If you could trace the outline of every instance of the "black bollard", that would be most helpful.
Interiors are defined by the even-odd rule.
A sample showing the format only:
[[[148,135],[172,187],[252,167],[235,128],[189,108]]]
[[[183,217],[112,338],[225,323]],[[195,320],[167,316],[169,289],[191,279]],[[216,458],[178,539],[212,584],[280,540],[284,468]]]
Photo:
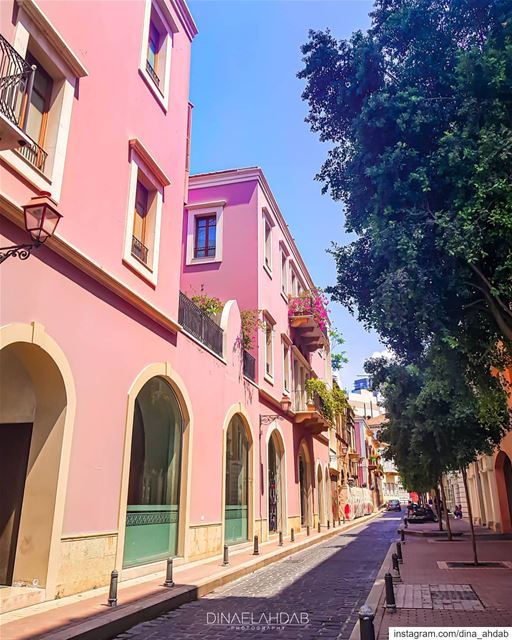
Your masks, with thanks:
[[[374,622],[373,622],[375,615],[372,609],[369,605],[365,604],[360,608],[358,616],[359,616],[360,638],[362,640],[375,640]]]
[[[401,529],[400,530],[400,536],[402,544],[404,541],[405,543],[405,532],[403,528]]]
[[[327,524],[327,528],[329,531],[330,527],[330,522],[328,519]]]
[[[310,525],[307,525],[306,528],[306,532],[307,536],[310,536]]]
[[[318,533],[322,532],[321,531],[321,525],[319,520],[318,522]]]
[[[396,571],[397,576],[395,577],[400,578],[400,571],[399,566],[398,557],[396,553],[393,553],[392,556],[392,566],[394,571]]]
[[[338,526],[341,526],[341,518],[339,518],[338,521]]]
[[[396,610],[396,603],[395,599],[393,581],[392,577],[390,573],[386,573],[385,576],[386,606],[385,604],[386,609],[388,609],[392,612]]]
[[[229,563],[228,549],[228,545],[225,544],[224,546],[223,555],[223,565],[228,565]]]
[[[254,548],[253,555],[259,555],[259,540],[257,535],[255,535],[254,538]]]
[[[398,558],[399,563],[403,563],[402,547],[401,542],[396,542],[396,554]]]
[[[404,527],[407,528],[408,528],[408,520],[405,516],[404,521]]]
[[[279,531],[279,546],[283,546],[283,535],[282,531]]]
[[[167,561],[166,572],[166,576],[164,584],[165,587],[172,587],[174,586],[173,575],[173,559],[168,557]]]
[[[294,533],[294,529],[292,528],[291,527],[290,537],[290,541],[293,542],[295,541]]]
[[[112,607],[117,606],[117,600],[118,578],[118,570],[112,570],[111,575],[109,593],[108,602],[108,606]]]

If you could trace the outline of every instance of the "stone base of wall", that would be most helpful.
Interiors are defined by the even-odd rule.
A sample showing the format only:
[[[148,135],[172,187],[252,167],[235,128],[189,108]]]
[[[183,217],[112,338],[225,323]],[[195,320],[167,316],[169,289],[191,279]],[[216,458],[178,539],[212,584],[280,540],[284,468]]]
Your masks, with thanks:
[[[109,584],[110,574],[115,565],[115,558],[117,543],[117,533],[110,534],[93,534],[89,536],[80,536],[65,538],[61,540],[60,564],[57,581],[56,592],[56,598],[74,594],[107,585]]]
[[[211,524],[190,525],[188,533],[189,540],[188,553],[188,560],[193,561],[202,559],[222,553],[222,523],[209,523]]]
[[[294,532],[299,532],[301,529],[301,520],[300,516],[289,516],[288,519],[288,528],[287,532],[282,532],[286,535],[289,535],[292,528],[294,529]]]

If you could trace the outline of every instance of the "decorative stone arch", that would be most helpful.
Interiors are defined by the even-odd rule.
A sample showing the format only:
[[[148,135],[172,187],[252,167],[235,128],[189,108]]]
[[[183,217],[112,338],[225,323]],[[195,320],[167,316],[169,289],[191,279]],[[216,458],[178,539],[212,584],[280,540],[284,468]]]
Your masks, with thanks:
[[[253,430],[249,415],[242,403],[236,403],[229,408],[224,419],[222,434],[222,455],[221,498],[222,546],[225,544],[225,520],[226,498],[226,479],[227,433],[231,422],[234,417],[238,415],[241,419],[244,425],[249,447],[248,466],[248,540],[252,539],[255,530],[254,515],[255,496],[256,484],[254,480],[254,471],[256,467],[255,456],[256,455],[254,443]]]
[[[317,459],[316,466],[316,470],[315,477],[317,493],[318,509],[318,520],[321,525],[326,525],[327,520],[326,513],[326,505],[325,488],[323,468],[321,462]]]
[[[62,349],[39,322],[29,324],[15,323],[0,328],[0,369],[5,377],[2,381],[2,403],[0,421],[3,425],[31,424],[27,469],[22,497],[19,531],[15,551],[12,582],[32,585],[35,581],[38,586],[45,587],[45,599],[54,599],[60,560],[60,549],[76,404],[76,390],[70,365]],[[26,384],[16,385],[22,376]]]
[[[287,534],[288,525],[287,512],[288,499],[287,490],[287,466],[285,440],[280,427],[275,420],[267,432],[266,437],[267,467],[267,487],[269,487],[269,470],[270,466],[269,453],[269,446],[272,439],[273,441],[276,454],[280,459],[279,488],[281,499],[278,505],[278,515],[277,530]],[[270,534],[270,522],[268,517],[267,522],[268,533]],[[269,504],[268,489],[267,491],[267,511]]]
[[[332,500],[331,489],[331,485],[328,464],[325,464],[324,469],[324,481],[325,491],[326,513],[326,519],[333,525]]]
[[[128,391],[121,482],[118,525],[118,538],[115,565],[121,576],[123,571],[123,560],[126,526],[127,503],[130,468],[135,402],[139,393],[147,382],[156,377],[161,378],[167,382],[174,392],[181,412],[183,423],[182,435],[181,476],[179,495],[179,511],[177,556],[188,557],[188,540],[186,534],[189,522],[190,502],[191,468],[192,440],[193,424],[192,404],[186,387],[181,377],[174,370],[169,362],[162,362],[148,365],[138,374]],[[124,569],[125,575],[129,569]]]
[[[495,460],[495,475],[500,513],[501,523],[501,533],[512,533],[512,455],[508,455],[504,450],[500,450],[497,454]]]
[[[299,501],[301,517],[303,526],[309,525],[313,527],[313,517],[314,513],[313,506],[313,488],[312,475],[313,473],[311,456],[307,442],[304,437],[300,442],[298,447],[297,462],[297,475],[298,481],[297,485],[299,494]],[[304,487],[301,486],[300,467],[300,458],[302,457],[304,464]],[[302,506],[304,506],[304,513],[302,513]],[[301,492],[303,492],[303,502]]]

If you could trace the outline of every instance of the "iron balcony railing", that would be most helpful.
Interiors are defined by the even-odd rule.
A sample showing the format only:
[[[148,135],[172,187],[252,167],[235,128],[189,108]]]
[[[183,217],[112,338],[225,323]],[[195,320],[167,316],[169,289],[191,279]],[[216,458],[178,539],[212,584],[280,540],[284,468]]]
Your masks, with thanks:
[[[292,391],[292,407],[294,412],[303,412],[308,410],[308,405],[313,405],[318,413],[324,415],[324,409],[322,401],[318,393],[308,394],[306,390],[300,388]]]
[[[160,80],[154,69],[148,59],[146,62],[146,69],[151,78],[157,87],[159,88],[160,84]]]
[[[28,109],[30,102],[30,95],[32,90],[35,68],[30,66],[9,43],[4,37],[0,34],[0,111],[10,122],[24,130],[27,120]]]
[[[179,293],[179,322],[186,331],[219,356],[223,355],[223,329],[207,315],[191,300],[182,292]]]
[[[137,258],[145,264],[147,265],[148,261],[148,249],[139,239],[132,235],[132,245],[131,252],[133,256]]]
[[[254,382],[255,381],[256,365],[256,361],[253,355],[247,351],[243,349],[243,372],[245,376]]]
[[[45,169],[46,162],[48,154],[36,143],[33,140],[30,145],[18,148],[17,151],[29,162],[40,171],[44,173]]]

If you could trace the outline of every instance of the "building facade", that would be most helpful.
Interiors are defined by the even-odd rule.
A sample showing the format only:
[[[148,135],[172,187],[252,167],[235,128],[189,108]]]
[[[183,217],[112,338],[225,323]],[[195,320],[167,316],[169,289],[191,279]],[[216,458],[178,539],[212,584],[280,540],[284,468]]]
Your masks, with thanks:
[[[333,519],[329,454],[330,425],[315,398],[305,390],[307,378],[318,377],[331,384],[329,341],[324,327],[307,307],[292,307],[293,298],[307,298],[314,286],[261,169],[253,168],[189,177],[191,115],[189,77],[191,45],[197,29],[183,0],[139,0],[122,4],[98,2],[93,13],[86,3],[17,0],[3,3],[1,19],[2,71],[0,138],[0,229],[2,247],[28,244],[23,209],[39,196],[45,204],[31,210],[42,221],[42,206],[63,216],[56,233],[24,260],[13,254],[2,263],[0,465],[4,490],[1,502],[0,581],[5,609],[73,594],[107,584],[112,569],[118,569],[122,580],[162,570],[169,555],[181,564],[220,554],[224,544],[248,544],[256,533],[260,539]],[[224,304],[219,314],[207,314],[190,299],[196,295],[217,296]],[[258,323],[251,337],[246,326],[255,315]],[[9,593],[23,585],[23,600],[14,591],[11,605]]]

